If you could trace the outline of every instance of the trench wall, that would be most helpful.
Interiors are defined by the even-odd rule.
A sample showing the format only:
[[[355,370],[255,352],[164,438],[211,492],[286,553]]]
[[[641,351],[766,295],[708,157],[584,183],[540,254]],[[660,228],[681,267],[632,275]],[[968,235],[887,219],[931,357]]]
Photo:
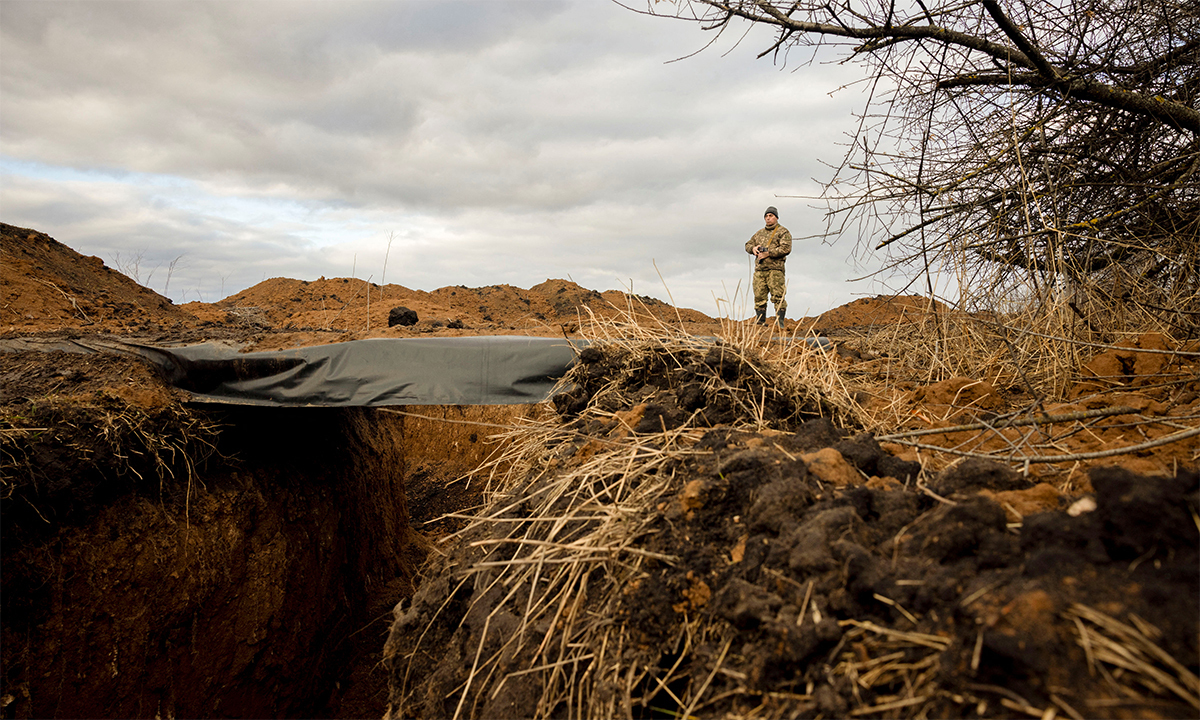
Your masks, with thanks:
[[[478,464],[494,450],[478,421],[501,423],[528,408],[423,408],[414,415],[362,409],[236,409],[213,416],[223,426],[212,459],[188,473],[186,460],[154,491],[124,493],[67,524],[6,541],[3,556],[3,717],[299,717],[380,716],[386,696],[386,679],[377,667],[393,604],[411,593],[427,543],[410,529],[406,479],[415,473],[422,488],[421,513],[430,518],[448,501],[437,488]],[[88,466],[69,470],[86,476]]]

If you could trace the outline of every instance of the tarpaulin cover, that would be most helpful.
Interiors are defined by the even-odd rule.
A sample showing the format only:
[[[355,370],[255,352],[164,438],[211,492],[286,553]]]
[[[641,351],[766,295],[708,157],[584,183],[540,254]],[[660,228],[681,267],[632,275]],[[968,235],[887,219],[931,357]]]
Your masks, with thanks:
[[[576,359],[575,344],[564,339],[509,336],[414,339],[370,339],[276,351],[242,353],[227,345],[210,343],[170,348],[133,343],[85,339],[25,339],[0,341],[0,350],[61,350],[71,352],[113,352],[138,355],[158,364],[169,383],[190,393],[195,401],[247,405],[282,406],[371,406],[440,404],[487,405],[536,403],[545,400]]]
[[[94,338],[19,338],[0,340],[0,351],[55,350],[78,353],[103,352],[137,355],[157,364],[169,384],[189,392],[194,401],[245,405],[286,406],[491,405],[538,403],[547,399],[588,341],[516,336],[486,336],[478,337],[361,340],[284,350],[243,353],[228,345],[215,343],[168,347]],[[830,342],[825,338],[805,338],[812,348],[830,348]],[[718,342],[716,338],[693,338],[698,343]]]

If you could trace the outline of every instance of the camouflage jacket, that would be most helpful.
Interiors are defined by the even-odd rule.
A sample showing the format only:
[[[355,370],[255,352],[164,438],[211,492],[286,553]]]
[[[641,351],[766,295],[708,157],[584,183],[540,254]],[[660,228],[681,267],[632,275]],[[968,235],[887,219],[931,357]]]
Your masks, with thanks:
[[[784,270],[786,257],[792,250],[792,236],[786,228],[777,223],[773,228],[763,228],[757,231],[745,244],[746,253],[753,255],[755,247],[761,245],[767,248],[769,256],[756,261],[755,270]]]

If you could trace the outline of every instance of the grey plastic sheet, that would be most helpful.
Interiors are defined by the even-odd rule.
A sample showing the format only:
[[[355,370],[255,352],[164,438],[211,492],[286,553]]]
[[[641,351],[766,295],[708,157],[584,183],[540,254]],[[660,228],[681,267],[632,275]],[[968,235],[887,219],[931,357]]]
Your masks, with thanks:
[[[169,383],[191,394],[193,401],[244,405],[373,407],[395,405],[489,405],[538,403],[547,399],[558,382],[576,361],[576,344],[564,339],[505,336],[411,339],[371,339],[285,350],[243,353],[228,345],[207,343],[172,348],[125,342],[84,339],[20,339],[0,342],[0,350],[59,350],[69,352],[111,352],[141,356],[158,366]]]
[[[370,339],[276,351],[242,352],[221,342],[169,347],[98,338],[17,338],[0,340],[0,352],[25,350],[58,351],[77,353],[106,352],[139,356],[158,366],[167,383],[188,392],[196,402],[283,407],[329,406],[334,407],[375,407],[397,405],[495,405],[539,403],[548,399],[589,341],[517,336],[482,336],[445,338]],[[817,349],[832,347],[826,338],[808,338],[804,340]],[[715,338],[694,338],[700,345],[719,341]]]

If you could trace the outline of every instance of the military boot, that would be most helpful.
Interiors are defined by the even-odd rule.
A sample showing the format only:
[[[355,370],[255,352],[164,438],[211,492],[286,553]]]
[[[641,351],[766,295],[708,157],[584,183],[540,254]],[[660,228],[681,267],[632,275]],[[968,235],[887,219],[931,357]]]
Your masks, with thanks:
[[[777,311],[777,324],[781,329],[786,327],[785,322],[785,310],[782,309]]]
[[[761,325],[766,325],[766,307],[763,308],[756,308],[756,324]]]

